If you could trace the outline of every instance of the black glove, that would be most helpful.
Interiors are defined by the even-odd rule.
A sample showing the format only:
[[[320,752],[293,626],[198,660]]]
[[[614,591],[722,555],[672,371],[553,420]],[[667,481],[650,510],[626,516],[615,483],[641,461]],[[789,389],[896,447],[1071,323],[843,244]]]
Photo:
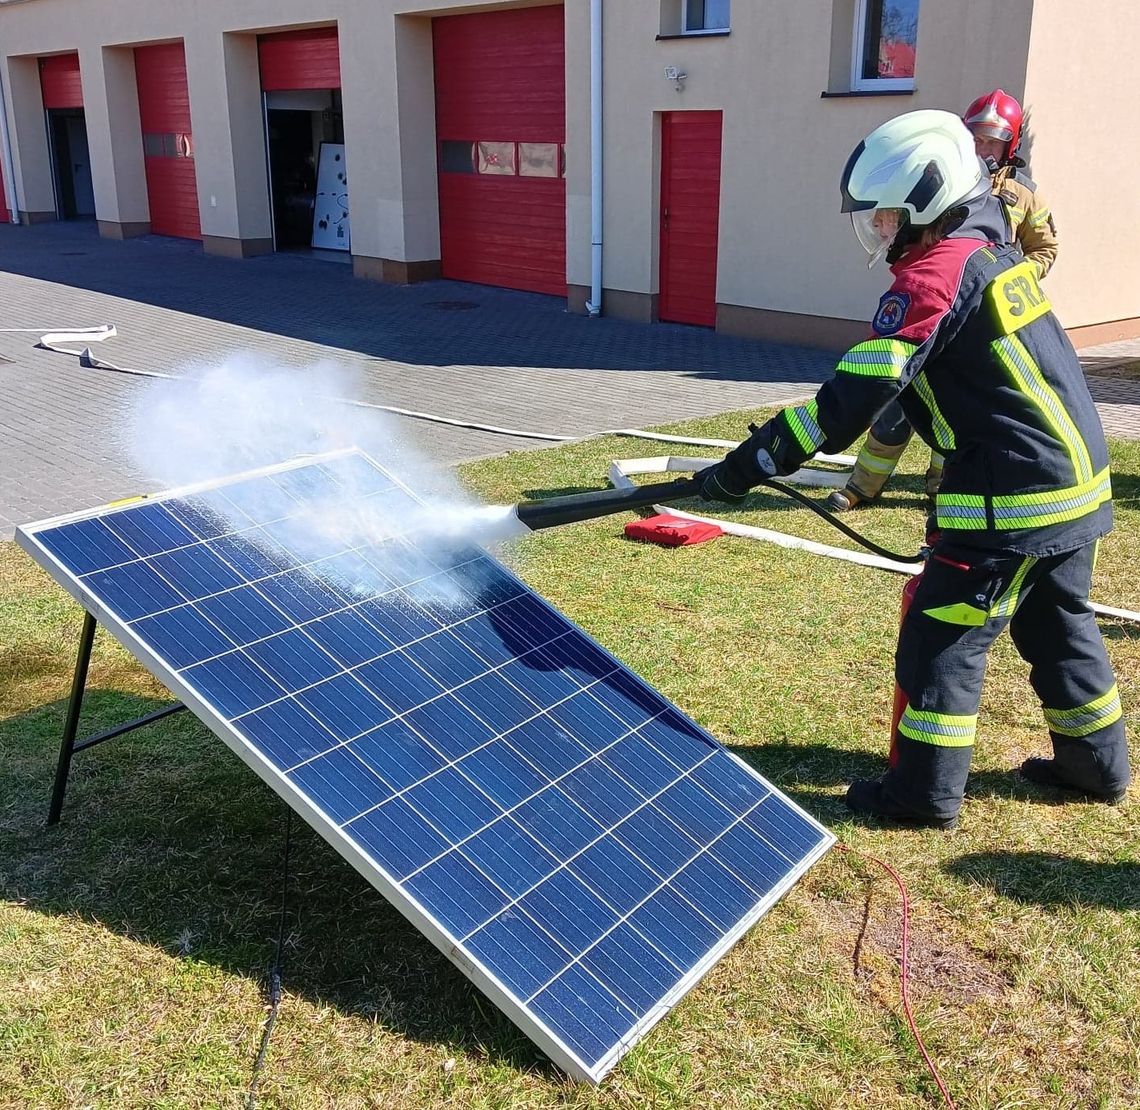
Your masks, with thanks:
[[[743,501],[751,489],[776,472],[769,450],[772,438],[772,420],[763,426],[749,425],[751,436],[727,453],[722,461],[699,472],[696,476],[701,488],[701,495],[704,499],[733,503]],[[764,456],[758,455],[763,450]]]

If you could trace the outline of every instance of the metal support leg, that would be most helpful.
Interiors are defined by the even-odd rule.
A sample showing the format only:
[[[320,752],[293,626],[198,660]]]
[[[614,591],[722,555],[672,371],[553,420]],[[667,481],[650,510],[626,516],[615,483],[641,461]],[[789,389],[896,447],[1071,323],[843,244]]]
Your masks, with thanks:
[[[47,822],[49,826],[59,823],[80,716],[88,668],[97,622],[90,613],[85,613],[76,662],[67,716],[61,743],[51,803]]]

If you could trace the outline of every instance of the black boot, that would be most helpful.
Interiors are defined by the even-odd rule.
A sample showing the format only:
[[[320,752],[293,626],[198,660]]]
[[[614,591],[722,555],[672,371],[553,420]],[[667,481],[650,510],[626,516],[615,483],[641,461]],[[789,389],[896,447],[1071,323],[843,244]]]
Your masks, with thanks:
[[[1065,790],[1085,799],[1104,802],[1108,804],[1117,804],[1124,800],[1126,791],[1122,788],[1112,793],[1088,788],[1068,780],[1058,767],[1055,760],[1041,757],[1031,757],[1023,762],[1020,769],[1021,775],[1033,783]]]
[[[884,792],[884,777],[874,779],[855,780],[850,786],[845,797],[845,805],[858,815],[876,817],[908,825],[948,830],[956,828],[958,824],[958,815],[944,818],[914,813],[905,809],[886,796]]]

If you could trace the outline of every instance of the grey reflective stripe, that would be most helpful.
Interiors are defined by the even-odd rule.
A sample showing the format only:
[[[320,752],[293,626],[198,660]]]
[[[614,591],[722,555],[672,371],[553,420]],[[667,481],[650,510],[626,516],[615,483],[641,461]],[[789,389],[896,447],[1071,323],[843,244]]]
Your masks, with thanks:
[[[915,345],[906,341],[886,338],[863,341],[846,352],[836,366],[836,372],[864,376],[897,379],[916,349]]]
[[[818,410],[816,402],[812,401],[806,406],[798,406],[784,411],[784,415],[797,440],[804,449],[810,451],[821,446],[826,439],[815,418],[815,414]]]
[[[1057,394],[1047,382],[1033,358],[1016,335],[1009,335],[994,341],[992,345],[995,352],[1014,378],[1016,383],[1036,404],[1054,434],[1061,440],[1072,463],[1077,482],[1087,482],[1093,475],[1091,459],[1083,439]]]
[[[945,451],[953,450],[956,445],[954,434],[938,405],[925,372],[921,371],[912,380],[912,385],[921,400],[926,407],[930,416],[932,428],[938,447]]]
[[[1021,518],[1030,515],[1048,516],[1084,507],[1093,502],[1099,502],[1104,494],[1110,487],[1110,480],[1106,477],[1093,488],[1075,496],[1063,496],[1054,500],[1044,501],[1037,505],[1018,505],[1008,506],[1000,504],[1000,498],[995,497],[993,509],[996,520],[1013,517]]]
[[[1052,732],[1074,737],[1084,737],[1116,722],[1122,715],[1120,699],[1118,689],[1115,683],[1107,693],[1082,706],[1071,709],[1053,709],[1043,706],[1043,714]]]

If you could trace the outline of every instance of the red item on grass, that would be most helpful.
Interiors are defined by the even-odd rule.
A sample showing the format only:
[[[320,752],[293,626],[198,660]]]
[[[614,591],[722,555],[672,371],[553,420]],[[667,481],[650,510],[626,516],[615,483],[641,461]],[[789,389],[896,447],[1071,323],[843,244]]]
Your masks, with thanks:
[[[632,521],[625,525],[624,532],[627,537],[639,541],[655,543],[666,546],[677,546],[697,544],[713,539],[723,534],[723,530],[715,524],[684,519],[667,514],[661,514],[649,518]]]

